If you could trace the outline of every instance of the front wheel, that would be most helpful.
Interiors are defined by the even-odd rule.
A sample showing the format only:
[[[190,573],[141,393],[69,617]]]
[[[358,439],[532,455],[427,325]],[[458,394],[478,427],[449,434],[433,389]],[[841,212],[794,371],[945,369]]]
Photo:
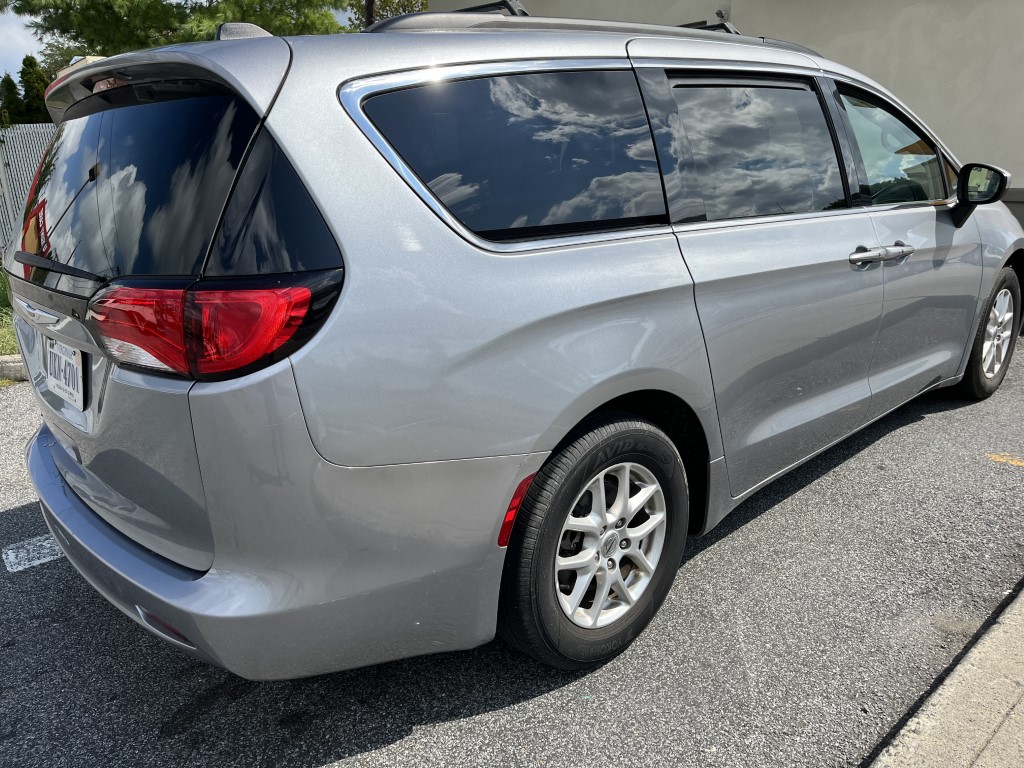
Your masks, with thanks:
[[[547,664],[564,669],[585,669],[602,663],[617,655],[646,627],[667,594],[681,559],[688,527],[688,499],[685,469],[675,446],[663,432],[648,422],[625,415],[610,415],[592,423],[548,461],[535,478],[522,505],[506,557],[499,611],[499,633],[513,646]]]
[[[1012,268],[1004,268],[997,277],[982,317],[981,325],[976,336],[966,371],[960,386],[960,393],[971,399],[986,399],[996,391],[1004,379],[1012,358],[1020,328],[1020,313],[1021,291],[1018,277]]]

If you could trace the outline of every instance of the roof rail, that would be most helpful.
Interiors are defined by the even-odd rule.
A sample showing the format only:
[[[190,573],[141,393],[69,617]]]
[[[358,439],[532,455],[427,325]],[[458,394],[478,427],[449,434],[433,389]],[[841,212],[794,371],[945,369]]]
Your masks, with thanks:
[[[677,25],[681,28],[698,29],[702,30],[715,31],[738,35],[741,34],[733,24],[727,21],[709,22],[706,20],[702,21]]]
[[[521,0],[500,0],[497,2],[492,2],[466,8],[456,9],[450,12],[459,13],[479,13],[505,10],[512,16],[518,16],[525,17],[529,15]]]
[[[769,38],[742,36],[729,21],[698,28],[693,25],[675,26],[663,26],[637,23],[567,18],[551,18],[472,12],[466,10],[459,12],[428,12],[407,14],[379,21],[365,29],[364,33],[404,32],[509,31],[541,31],[596,32],[709,40],[723,40],[723,32],[728,32],[730,38],[734,35],[739,39],[725,41],[765,45],[812,55],[819,55],[806,47]]]

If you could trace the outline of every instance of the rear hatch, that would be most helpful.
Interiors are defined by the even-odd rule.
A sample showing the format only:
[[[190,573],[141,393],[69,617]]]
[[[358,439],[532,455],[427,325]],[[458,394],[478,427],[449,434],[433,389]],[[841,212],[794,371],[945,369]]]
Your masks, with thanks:
[[[41,163],[26,206],[21,235],[3,257],[11,289],[17,338],[46,422],[60,446],[51,450],[68,485],[94,512],[137,543],[187,568],[203,571],[212,567],[214,548],[187,396],[195,381],[240,377],[281,359],[311,336],[341,289],[341,255],[313,203],[278,146],[261,125],[272,98],[265,87],[269,76],[278,87],[287,68],[287,44],[280,40],[252,41],[268,52],[249,75],[260,84],[251,92],[203,58],[172,49],[163,67],[158,52],[109,60],[54,88],[47,102],[62,120]],[[300,259],[313,241],[316,257]]]

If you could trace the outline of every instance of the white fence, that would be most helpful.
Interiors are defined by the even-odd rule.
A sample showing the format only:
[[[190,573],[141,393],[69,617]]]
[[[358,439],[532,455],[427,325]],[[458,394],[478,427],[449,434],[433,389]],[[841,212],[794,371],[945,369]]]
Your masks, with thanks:
[[[0,129],[0,253],[9,244],[20,228],[24,205],[39,162],[56,128],[51,124],[26,124],[12,126],[6,129]]]

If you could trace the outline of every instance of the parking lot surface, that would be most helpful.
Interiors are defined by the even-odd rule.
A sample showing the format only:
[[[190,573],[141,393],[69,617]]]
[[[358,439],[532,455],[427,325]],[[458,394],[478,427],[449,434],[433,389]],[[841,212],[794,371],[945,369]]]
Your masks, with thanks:
[[[0,766],[274,766],[601,765],[800,766],[857,765],[873,752],[1024,575],[1024,366],[1017,364],[993,399],[972,405],[938,392],[906,406],[755,495],[710,535],[690,542],[673,590],[649,629],[620,657],[589,675],[560,673],[539,666],[496,643],[468,652],[450,653],[299,681],[253,684],[187,658],[154,638],[101,599],[62,558],[48,559],[22,543],[46,534],[23,465],[23,447],[39,420],[28,384],[0,390],[0,547],[18,555],[16,570],[0,566]]]

